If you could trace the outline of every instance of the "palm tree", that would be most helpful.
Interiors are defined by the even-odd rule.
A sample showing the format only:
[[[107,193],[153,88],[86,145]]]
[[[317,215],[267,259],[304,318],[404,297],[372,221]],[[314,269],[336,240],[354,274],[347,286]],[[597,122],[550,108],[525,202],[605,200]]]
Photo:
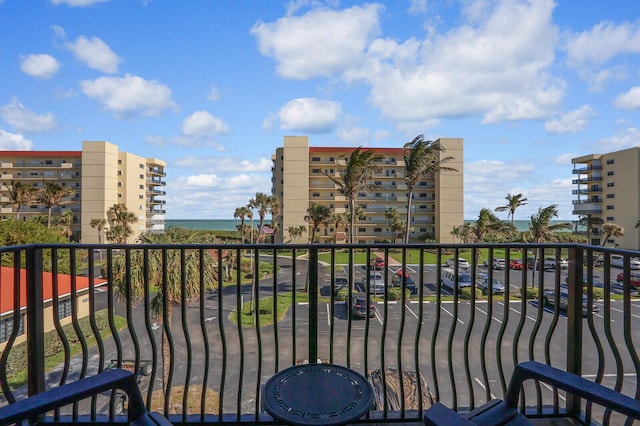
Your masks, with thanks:
[[[614,237],[618,238],[624,236],[624,228],[621,226],[614,223],[604,223],[602,226],[602,231],[603,229],[604,236],[602,244],[603,248],[605,246],[609,238]]]
[[[107,224],[107,220],[103,218],[95,218],[90,220],[90,225],[92,228],[97,229],[98,235],[98,244],[102,246],[102,231],[105,227]],[[103,260],[103,256],[102,249],[101,247],[99,250],[99,257],[101,261]]]
[[[72,225],[74,221],[74,216],[73,212],[69,211],[66,211],[62,214],[60,222],[63,226],[63,231],[64,235],[66,235],[69,242],[71,241],[71,237],[73,234],[72,229]]]
[[[348,223],[349,219],[349,217],[348,213],[333,213],[330,218],[329,221],[330,224],[334,225],[334,243],[337,243],[337,238],[339,230],[340,225],[346,223]]]
[[[406,217],[406,229],[404,237],[404,243],[408,244],[410,235],[411,213],[412,198],[414,189],[419,182],[427,177],[435,176],[437,173],[448,171],[457,171],[456,169],[442,165],[453,160],[453,157],[442,157],[439,155],[446,150],[437,142],[426,141],[422,135],[418,135],[412,141],[405,144],[403,148],[403,152],[405,167],[405,180],[407,187],[407,195],[408,199]]]
[[[406,228],[406,223],[399,220],[399,214],[395,207],[389,207],[385,212],[385,216],[387,223],[391,228],[393,233],[393,242],[395,245],[398,235],[398,233],[404,231]]]
[[[523,198],[523,196],[521,193],[514,195],[509,194],[505,197],[508,202],[507,205],[498,207],[494,210],[497,212],[507,211],[509,212],[507,218],[511,217],[511,223],[514,227],[514,216],[515,212],[518,207],[526,205],[528,200],[527,198]]]
[[[538,213],[531,216],[531,220],[528,235],[535,242],[539,244],[549,240],[554,240],[553,232],[563,229],[571,229],[571,224],[566,222],[554,224],[549,223],[553,218],[558,216],[558,209],[556,204],[553,204],[544,208],[539,208]],[[535,279],[535,271],[538,266],[538,250],[535,250],[534,255],[534,264],[532,276],[532,287],[534,287]]]
[[[301,237],[304,232],[306,232],[306,226],[300,225],[302,226],[288,226],[287,231],[292,239],[294,244],[297,243],[297,238]]]
[[[312,203],[310,207],[307,210],[307,214],[304,218],[305,222],[312,224],[312,231],[310,237],[310,243],[316,242],[316,235],[317,231],[322,223],[326,223],[331,215],[331,209],[327,206],[315,203]]]
[[[325,175],[335,183],[338,187],[338,191],[347,198],[350,210],[349,231],[349,240],[352,245],[354,243],[356,211],[356,204],[358,193],[376,188],[376,185],[372,182],[373,176],[381,170],[380,166],[375,164],[383,159],[384,157],[371,150],[363,150],[359,147],[352,151],[348,158],[345,159],[345,166],[338,169],[338,178],[332,176],[325,171]]]
[[[19,220],[20,207],[27,205],[32,204],[36,197],[38,190],[35,186],[12,180],[8,189],[8,197],[11,203],[16,209],[16,220]]]
[[[253,211],[247,206],[243,206],[235,209],[234,218],[238,219],[239,218],[241,222],[239,226],[239,230],[241,231],[241,240],[243,245],[245,242],[245,219],[253,219]]]
[[[586,227],[587,231],[587,244],[592,244],[591,238],[591,234],[593,226],[597,225],[601,225],[605,222],[601,217],[597,216],[593,216],[592,213],[584,216],[580,217],[578,223]]]
[[[161,318],[165,321],[162,341],[163,377],[163,385],[166,390],[170,364],[170,348],[168,342],[168,333],[172,325],[172,313],[174,308],[199,298],[202,290],[216,288],[218,281],[216,262],[207,250],[202,251],[202,259],[200,255],[201,251],[196,249],[183,249],[147,248],[133,250],[114,256],[112,270],[113,293],[126,303],[139,303],[148,298],[151,311],[155,318]],[[144,244],[188,244],[193,242],[194,235],[177,228],[170,228],[164,233],[142,233],[139,241]],[[145,264],[145,250],[148,256]],[[148,278],[148,288],[144,280]],[[127,260],[127,253],[131,256]],[[145,278],[145,271],[149,272]]]
[[[484,242],[487,237],[501,238],[512,233],[514,229],[512,225],[500,219],[487,208],[482,208],[479,213],[478,219],[475,223],[463,225],[464,231],[460,230],[461,235],[465,234],[468,240],[467,242],[477,243]]]
[[[128,237],[132,235],[133,231],[129,225],[137,222],[137,218],[133,212],[129,212],[126,205],[122,203],[118,203],[113,205],[107,212],[107,218],[109,225],[109,229],[106,236],[107,240],[117,243],[122,244],[126,243]]]
[[[280,204],[276,197],[269,196],[263,193],[258,192],[253,199],[250,200],[248,206],[251,209],[257,209],[259,218],[260,218],[259,225],[257,241],[259,241],[262,235],[263,228],[264,222],[266,215],[271,213],[274,207],[278,212]]]
[[[47,226],[51,227],[51,215],[53,207],[64,204],[66,203],[61,200],[66,197],[74,193],[73,189],[69,187],[60,185],[56,182],[44,182],[42,190],[38,193],[37,201],[45,206],[48,210]]]

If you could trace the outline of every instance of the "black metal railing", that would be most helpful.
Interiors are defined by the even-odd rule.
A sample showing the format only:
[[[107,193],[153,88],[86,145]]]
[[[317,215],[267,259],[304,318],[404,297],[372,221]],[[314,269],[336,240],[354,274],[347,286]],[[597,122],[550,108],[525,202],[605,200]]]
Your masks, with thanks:
[[[418,421],[432,398],[456,410],[467,411],[504,394],[515,363],[533,359],[600,383],[634,398],[640,398],[638,353],[640,305],[635,299],[640,279],[631,268],[640,252],[581,245],[542,244],[472,245],[32,245],[0,248],[0,302],[5,341],[0,343],[0,404],[9,403],[114,366],[126,366],[139,373],[139,384],[149,409],[162,412],[176,422],[270,422],[262,410],[260,389],[269,377],[288,366],[304,362],[328,362],[347,366],[369,377],[380,378],[375,407],[363,421]],[[535,417],[573,416],[584,421],[606,422],[618,418],[604,407],[596,407],[550,387],[529,385],[520,401],[527,415]],[[112,416],[118,412],[117,395],[98,396],[69,408],[72,416]],[[351,305],[350,293],[360,292],[376,308],[362,318]],[[505,270],[492,268],[497,258],[504,259]],[[375,275],[380,274],[386,285],[374,287]],[[48,365],[57,347],[58,362]],[[18,325],[26,311],[26,326]],[[21,379],[20,363],[28,376]],[[456,261],[466,257],[470,266]]]

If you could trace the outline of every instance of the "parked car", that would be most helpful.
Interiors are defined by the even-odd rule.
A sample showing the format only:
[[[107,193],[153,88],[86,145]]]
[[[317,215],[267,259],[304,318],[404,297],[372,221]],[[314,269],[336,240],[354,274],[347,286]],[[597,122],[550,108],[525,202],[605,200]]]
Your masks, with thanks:
[[[152,372],[153,364],[151,360],[140,360],[138,370],[135,369],[135,360],[129,359],[125,359],[121,361],[120,366],[117,359],[113,359],[105,365],[105,369],[109,369],[120,368],[128,370],[135,374],[137,383],[140,385],[145,378],[148,382],[148,378]],[[114,402],[114,414],[122,414],[126,413],[128,402],[128,395],[122,390],[119,389],[115,391]],[[102,394],[111,398],[113,392],[109,391]]]
[[[548,257],[544,259],[537,259],[536,269],[540,269],[541,266],[545,270],[555,270],[557,262],[555,258]],[[535,257],[529,257],[527,261],[527,265],[528,269],[533,269],[536,261]],[[561,260],[559,261],[562,269],[568,268],[568,262],[565,258],[565,265],[564,267]]]
[[[476,284],[477,288],[481,289],[483,294],[488,294],[489,290],[489,283],[490,283],[488,274],[481,273],[476,276]],[[505,294],[505,288],[504,284],[495,278],[492,278],[492,284],[493,294]]]
[[[515,270],[522,270],[523,266],[522,260],[520,259],[511,259],[509,265],[510,269]]]
[[[404,277],[404,282],[405,288],[409,290],[410,294],[414,295],[418,293],[418,288],[415,282],[408,272],[405,272]],[[403,282],[402,277],[402,271],[400,268],[392,278],[392,286],[401,286]]]
[[[385,268],[385,264],[384,259],[377,257],[373,262],[373,268],[376,269],[383,269]]]
[[[624,266],[624,256],[620,255],[615,255],[615,254],[610,256],[610,262],[611,266],[613,266],[623,268]],[[631,258],[630,261],[630,269],[635,270],[636,270],[640,269],[640,260],[636,258]]]
[[[629,284],[637,289],[640,288],[640,274],[635,274],[631,273]],[[624,284],[624,274],[620,272],[617,276],[617,280],[618,285],[623,286]]]
[[[372,301],[370,301],[367,308],[367,298],[366,294],[362,293],[352,293],[351,297],[350,310],[350,314],[352,318],[366,318],[367,314],[371,317],[375,316],[375,303]]]
[[[584,317],[588,315],[589,311],[594,312],[599,312],[599,306],[596,300],[594,299],[590,310],[589,308],[587,295],[583,295],[582,312]],[[559,293],[558,308],[563,311],[566,311],[568,304],[568,289],[561,288]],[[555,290],[545,290],[544,293],[543,300],[544,306],[548,306],[555,307],[556,305]]]
[[[369,275],[367,284],[368,286],[368,291],[374,295],[379,294],[385,294],[385,283],[383,275],[379,272],[375,271],[371,271]]]
[[[465,259],[463,258],[459,258],[457,259],[458,267],[461,269],[468,269],[470,266],[469,262]],[[456,263],[456,259],[454,258],[450,258],[446,260],[445,265],[447,267],[454,268]]]
[[[334,282],[334,296],[341,290],[348,287],[348,279],[345,277],[335,277]],[[329,297],[331,294],[331,285],[326,285],[320,288],[320,292],[321,296]]]
[[[495,270],[501,270],[505,269],[505,260],[502,258],[494,258],[492,264],[492,268]],[[483,263],[484,267],[488,267],[488,261],[486,258]]]
[[[604,283],[601,277],[594,275],[593,274],[592,281],[593,287],[599,288],[603,288],[604,287]],[[588,276],[584,273],[582,283],[585,287],[588,283]],[[565,283],[569,284],[568,283],[568,275],[565,279]]]
[[[454,269],[448,268],[443,268],[441,272],[441,284],[449,289],[453,292],[455,288],[459,293],[463,288],[471,286],[471,275],[464,271],[460,270],[456,277]]]

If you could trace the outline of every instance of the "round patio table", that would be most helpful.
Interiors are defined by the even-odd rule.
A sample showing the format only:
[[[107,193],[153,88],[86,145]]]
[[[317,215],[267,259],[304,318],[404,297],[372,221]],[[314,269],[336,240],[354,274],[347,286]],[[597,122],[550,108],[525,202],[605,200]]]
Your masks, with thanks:
[[[299,425],[343,425],[360,418],[372,408],[374,398],[372,386],[366,378],[359,373],[344,367],[331,364],[305,364],[291,367],[278,372],[267,381],[263,390],[264,409],[276,419],[288,424]]]

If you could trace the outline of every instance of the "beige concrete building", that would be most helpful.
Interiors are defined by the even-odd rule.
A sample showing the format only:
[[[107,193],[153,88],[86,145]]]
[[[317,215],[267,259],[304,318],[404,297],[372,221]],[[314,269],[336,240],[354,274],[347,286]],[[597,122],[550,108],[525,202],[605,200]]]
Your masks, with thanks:
[[[572,192],[575,197],[573,201],[573,215],[590,216],[601,218],[605,223],[614,223],[623,227],[625,231],[623,237],[611,238],[606,242],[606,246],[630,249],[640,249],[640,243],[638,230],[635,226],[640,219],[640,148],[636,147],[619,151],[602,154],[591,154],[578,157],[572,159],[575,188]],[[591,244],[602,245],[603,241],[602,225],[593,225],[591,231]]]
[[[338,187],[326,175],[337,176],[345,160],[355,148],[329,147],[310,147],[306,136],[286,136],[283,144],[272,157],[272,192],[282,203],[281,215],[273,219],[280,224],[276,236],[276,242],[294,242],[287,231],[290,227],[305,226],[310,233],[309,224],[304,220],[308,207],[314,203],[328,206],[333,213],[348,213],[348,200],[338,191]],[[455,168],[457,172],[446,172],[424,180],[414,189],[412,205],[412,227],[411,242],[423,241],[428,238],[444,243],[454,241],[450,233],[454,226],[463,225],[463,140],[458,138],[442,138],[437,141],[446,149],[441,155],[455,158],[446,165]],[[362,208],[366,217],[356,223],[357,243],[400,242],[401,236],[396,240],[385,215],[388,208],[395,207],[402,221],[406,215],[407,198],[402,148],[369,148],[384,157],[380,164],[382,169],[373,179],[378,188],[370,193],[359,194],[357,202]],[[321,242],[348,243],[348,224],[342,223],[336,228],[335,224],[327,224],[319,229]],[[299,242],[306,242],[310,234],[305,234]]]
[[[85,243],[98,243],[98,231],[90,226],[91,219],[106,219],[106,211],[116,203],[123,203],[139,219],[132,227],[135,234],[128,240],[132,243],[142,231],[164,232],[165,217],[164,202],[165,171],[166,163],[161,160],[143,157],[119,150],[117,145],[103,141],[84,141],[81,151],[0,151],[0,218],[16,217],[16,209],[7,195],[12,181],[31,184],[38,188],[48,181],[55,181],[74,190],[72,196],[64,198],[62,204],[53,208],[52,213],[58,215],[70,210],[74,215],[73,231]],[[21,207],[17,213],[24,220],[36,215],[47,214],[47,208],[40,204],[35,203]]]

